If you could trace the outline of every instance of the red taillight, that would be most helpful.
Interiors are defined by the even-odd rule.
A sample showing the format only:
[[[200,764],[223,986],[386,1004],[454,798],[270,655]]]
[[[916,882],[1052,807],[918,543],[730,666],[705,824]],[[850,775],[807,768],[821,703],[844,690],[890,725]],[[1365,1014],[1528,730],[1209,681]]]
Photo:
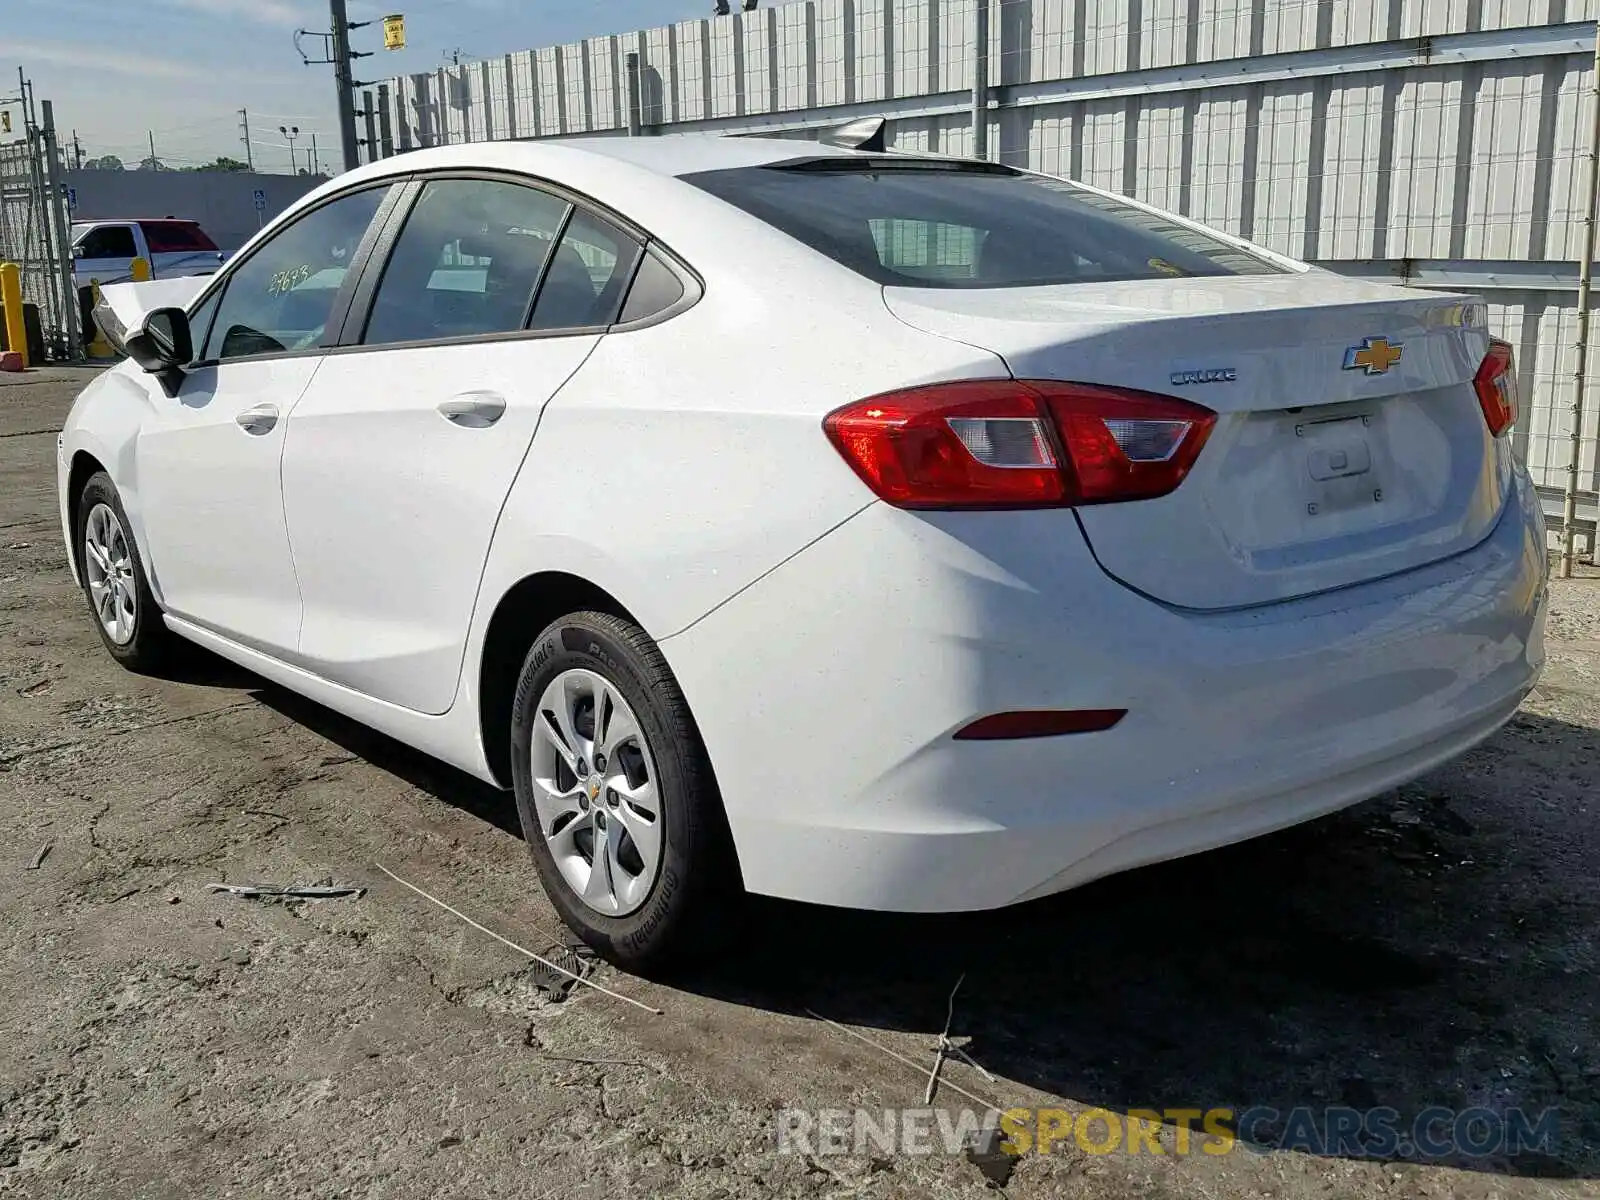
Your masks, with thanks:
[[[1510,429],[1517,419],[1519,408],[1518,384],[1516,376],[1513,348],[1509,343],[1493,339],[1487,354],[1474,377],[1474,387],[1485,419],[1492,436],[1498,437]]]
[[[986,380],[939,384],[881,395],[837,409],[824,420],[824,429],[844,457],[874,492],[886,501],[904,508],[1021,508],[1085,504],[1158,497],[1175,489],[1193,464],[1214,423],[1216,414],[1200,406],[1164,396],[1103,386],[1048,381]]]

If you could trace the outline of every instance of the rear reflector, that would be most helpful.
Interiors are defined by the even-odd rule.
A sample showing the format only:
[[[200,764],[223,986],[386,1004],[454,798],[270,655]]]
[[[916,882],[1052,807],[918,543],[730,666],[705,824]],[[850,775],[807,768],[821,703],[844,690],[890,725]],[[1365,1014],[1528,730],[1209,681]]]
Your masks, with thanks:
[[[1176,489],[1194,463],[1215,421],[1215,414],[1201,406],[1161,395],[1083,384],[1005,379],[945,383],[880,395],[836,410],[823,421],[826,434],[867,485],[882,499],[904,508],[1018,508],[1078,505],[1157,497]]]
[[[1475,376],[1474,387],[1487,424],[1492,436],[1499,437],[1514,425],[1519,411],[1519,398],[1513,348],[1509,343],[1493,339],[1487,354]]]
[[[1084,709],[1080,710],[1037,710],[1002,712],[981,718],[965,726],[952,736],[958,740],[995,740],[1043,737],[1108,730],[1115,725],[1126,715],[1126,709]]]

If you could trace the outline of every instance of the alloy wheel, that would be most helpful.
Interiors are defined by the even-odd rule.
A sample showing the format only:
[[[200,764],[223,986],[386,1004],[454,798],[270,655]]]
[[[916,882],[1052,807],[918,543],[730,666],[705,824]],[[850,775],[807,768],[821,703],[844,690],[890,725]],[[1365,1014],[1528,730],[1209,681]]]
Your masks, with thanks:
[[[117,646],[127,645],[134,636],[138,614],[138,588],[128,537],[118,516],[110,506],[102,502],[94,505],[85,522],[84,545],[84,565],[92,605],[107,637]]]
[[[617,689],[600,675],[584,668],[563,671],[545,688],[536,711],[530,749],[533,798],[541,833],[564,880],[587,907],[610,917],[626,916],[646,903],[662,860],[663,824],[654,758],[637,718]]]

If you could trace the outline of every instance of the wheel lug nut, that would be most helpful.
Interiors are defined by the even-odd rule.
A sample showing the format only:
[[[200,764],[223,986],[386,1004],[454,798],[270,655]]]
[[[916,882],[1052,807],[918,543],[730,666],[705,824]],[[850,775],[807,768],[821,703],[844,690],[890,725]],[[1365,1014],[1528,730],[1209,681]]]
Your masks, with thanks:
[[[580,757],[576,760],[575,769],[575,775],[582,776],[589,774],[585,760]]]
[[[619,803],[619,794],[613,789],[608,788],[606,791],[606,802],[610,807],[615,808]]]
[[[594,760],[594,768],[596,772],[604,772],[606,768],[606,760],[604,755],[600,753],[596,753]]]

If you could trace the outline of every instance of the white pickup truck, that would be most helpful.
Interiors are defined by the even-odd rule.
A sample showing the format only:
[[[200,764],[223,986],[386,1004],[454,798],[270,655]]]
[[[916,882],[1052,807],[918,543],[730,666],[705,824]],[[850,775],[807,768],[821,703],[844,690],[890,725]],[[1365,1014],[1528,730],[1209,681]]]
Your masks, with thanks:
[[[152,278],[215,274],[226,256],[194,220],[158,219],[99,220],[75,223],[71,227],[75,286],[82,288],[97,280],[101,285],[128,281],[133,258],[142,257],[150,264]]]

